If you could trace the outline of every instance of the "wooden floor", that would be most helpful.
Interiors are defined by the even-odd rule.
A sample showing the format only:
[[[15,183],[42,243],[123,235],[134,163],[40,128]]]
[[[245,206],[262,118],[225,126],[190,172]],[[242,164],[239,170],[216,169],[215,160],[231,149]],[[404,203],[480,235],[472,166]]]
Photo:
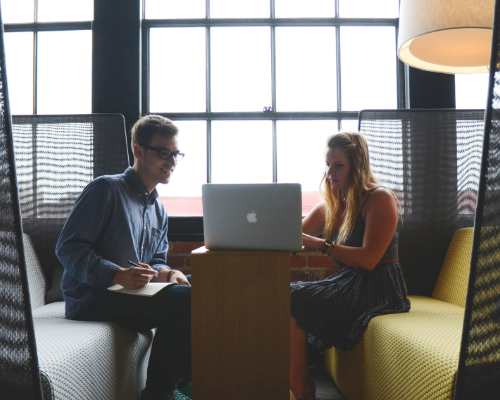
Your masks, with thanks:
[[[317,351],[310,347],[308,348],[308,362],[311,374],[316,385],[316,396],[317,400],[347,400],[339,390],[330,374],[324,369],[324,351]]]
[[[313,377],[314,381],[316,385],[316,396],[317,400],[347,400],[342,394],[336,385],[334,381],[328,372],[323,368],[319,366],[315,366],[314,368],[311,368],[311,373]]]

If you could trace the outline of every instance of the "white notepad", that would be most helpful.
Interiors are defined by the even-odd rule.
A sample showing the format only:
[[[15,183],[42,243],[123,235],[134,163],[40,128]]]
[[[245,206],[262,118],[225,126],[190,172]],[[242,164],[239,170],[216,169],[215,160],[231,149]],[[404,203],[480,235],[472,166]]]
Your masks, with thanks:
[[[153,296],[166,287],[171,285],[175,285],[176,283],[155,282],[151,282],[140,288],[136,289],[126,289],[122,286],[118,284],[112,286],[107,288],[107,290],[119,293],[124,293],[134,295],[146,296],[151,297]]]

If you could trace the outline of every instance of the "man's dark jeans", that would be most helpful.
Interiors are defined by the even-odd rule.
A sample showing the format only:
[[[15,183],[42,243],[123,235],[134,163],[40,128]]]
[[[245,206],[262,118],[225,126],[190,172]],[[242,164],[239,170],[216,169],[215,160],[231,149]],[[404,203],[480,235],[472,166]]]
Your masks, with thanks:
[[[75,319],[85,321],[101,321],[114,322],[127,329],[136,332],[141,332],[157,328],[152,347],[148,368],[146,388],[148,393],[153,396],[164,397],[174,389],[176,376],[186,376],[190,370],[191,356],[191,287],[182,285],[175,285],[164,289],[152,297],[139,296],[110,292],[99,298],[82,311],[76,315]],[[192,281],[189,274],[188,279]]]

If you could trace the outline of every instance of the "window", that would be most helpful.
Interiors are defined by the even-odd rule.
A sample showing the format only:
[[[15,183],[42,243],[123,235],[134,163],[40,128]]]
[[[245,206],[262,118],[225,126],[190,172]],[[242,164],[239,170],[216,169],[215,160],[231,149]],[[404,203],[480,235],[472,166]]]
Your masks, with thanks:
[[[303,190],[303,214],[307,213],[320,199],[318,190],[324,168],[323,150],[328,136],[339,129],[357,129],[358,110],[370,108],[398,108],[398,77],[402,70],[396,58],[396,43],[398,24],[398,0],[311,0],[307,1],[289,0],[145,0],[143,28],[143,112],[163,115],[175,121],[180,127],[181,148],[186,154],[168,186],[159,185],[160,197],[170,215],[201,215],[201,183],[300,182]]]
[[[482,73],[478,74],[455,74],[455,89],[456,109],[485,109],[486,107],[489,78],[489,73]]]
[[[1,4],[3,21],[5,25],[5,41],[6,63],[11,111],[12,114],[78,114],[91,112],[92,62],[92,36],[93,0],[3,0]]]
[[[465,214],[474,215],[476,208],[477,195],[481,165],[482,149],[481,145],[484,127],[484,123],[481,119],[480,121],[457,121],[457,182],[459,214]],[[456,109],[485,109],[487,105],[489,78],[489,73],[481,73],[477,74],[455,74],[455,95]],[[474,171],[474,174],[465,174],[464,171]]]

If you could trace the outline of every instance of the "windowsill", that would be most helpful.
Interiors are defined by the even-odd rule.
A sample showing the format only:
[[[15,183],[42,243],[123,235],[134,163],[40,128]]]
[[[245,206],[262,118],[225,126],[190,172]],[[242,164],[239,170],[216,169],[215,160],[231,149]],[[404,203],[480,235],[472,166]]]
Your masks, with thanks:
[[[172,242],[204,242],[203,223],[203,216],[173,216],[168,218],[168,239]]]

